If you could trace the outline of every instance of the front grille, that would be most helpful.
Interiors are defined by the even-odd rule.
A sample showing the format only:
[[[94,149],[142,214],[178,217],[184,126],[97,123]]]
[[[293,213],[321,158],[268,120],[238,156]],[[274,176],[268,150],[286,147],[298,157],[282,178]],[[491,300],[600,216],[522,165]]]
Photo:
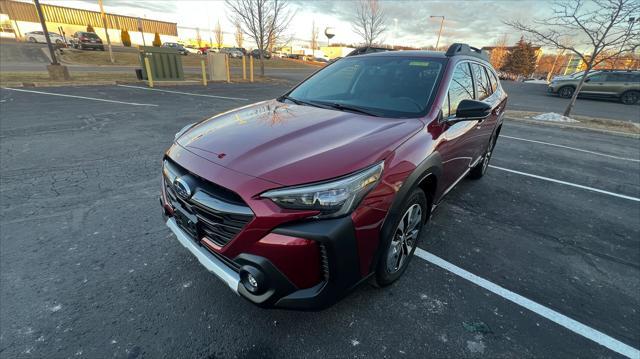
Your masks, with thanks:
[[[249,221],[253,219],[254,214],[238,194],[223,187],[205,180],[181,167],[168,159],[164,161],[163,176],[167,198],[174,210],[176,221],[183,229],[195,238],[205,237],[222,247],[233,240]],[[180,178],[187,184],[191,191],[191,197],[182,198],[177,192],[174,184],[175,178]]]

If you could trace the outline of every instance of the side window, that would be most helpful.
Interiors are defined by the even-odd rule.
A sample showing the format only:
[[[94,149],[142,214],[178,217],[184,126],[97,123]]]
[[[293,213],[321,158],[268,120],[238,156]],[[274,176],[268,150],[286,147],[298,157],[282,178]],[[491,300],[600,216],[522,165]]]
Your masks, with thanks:
[[[483,100],[488,97],[492,94],[491,87],[490,83],[483,66],[475,63],[471,65],[473,69],[474,77],[476,85],[476,90],[478,91],[477,98],[479,100]]]
[[[490,70],[487,68],[485,68],[486,71],[491,83],[491,92],[493,93],[497,90],[498,84],[498,80],[494,72]]]
[[[621,73],[610,73],[608,74],[607,75],[607,82],[630,82],[631,80],[631,74]]]
[[[589,81],[592,82],[601,82],[605,81],[606,76],[607,75],[603,73],[599,73],[588,77]]]
[[[474,89],[471,71],[468,63],[460,63],[455,69],[449,88],[448,96],[449,100],[449,111],[448,115],[451,116],[455,115],[459,103],[465,99],[474,99]]]

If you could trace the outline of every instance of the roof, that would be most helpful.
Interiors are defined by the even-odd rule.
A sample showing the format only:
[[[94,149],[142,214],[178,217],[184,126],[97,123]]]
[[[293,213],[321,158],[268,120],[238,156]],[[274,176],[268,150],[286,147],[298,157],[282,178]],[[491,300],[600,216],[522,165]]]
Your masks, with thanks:
[[[407,51],[395,51],[377,52],[359,55],[356,56],[379,56],[400,57],[414,57],[437,58],[446,58],[445,53],[441,52],[421,50],[409,50]]]

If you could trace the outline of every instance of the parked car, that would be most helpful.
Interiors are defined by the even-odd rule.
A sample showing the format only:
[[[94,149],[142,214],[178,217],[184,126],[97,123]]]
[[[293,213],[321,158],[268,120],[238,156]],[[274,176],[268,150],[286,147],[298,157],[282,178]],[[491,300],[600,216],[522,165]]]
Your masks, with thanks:
[[[252,56],[257,59],[260,58],[260,53],[259,49],[254,49],[253,51],[252,49],[251,56]],[[266,59],[271,59],[271,54],[269,51],[265,50],[263,50],[263,58]]]
[[[640,71],[597,71],[588,74],[579,94],[582,97],[591,97],[615,99],[629,105],[638,103],[640,96]],[[581,80],[583,75],[572,78],[559,79],[555,78],[548,86],[548,93],[552,94],[556,94],[564,98],[571,98],[573,95],[578,84]]]
[[[206,53],[201,50],[201,48],[199,48],[193,45],[183,45],[183,46],[187,52],[194,54],[202,54]]]
[[[288,58],[289,56],[289,54],[285,52],[279,51],[272,53],[273,58],[274,57],[283,58]]]
[[[164,42],[161,47],[169,48],[173,48],[177,50],[179,54],[183,55],[185,56],[189,54],[189,51],[181,44],[173,42]]]
[[[316,62],[328,63],[329,61],[329,60],[323,57],[314,57],[310,60]]]
[[[263,307],[318,308],[330,305],[361,282],[371,278],[380,286],[390,285],[404,273],[432,212],[455,185],[465,177],[479,179],[485,174],[502,125],[507,98],[486,55],[463,44],[454,44],[446,53],[421,51],[387,52],[348,57],[322,69],[280,97],[229,111],[181,129],[164,156],[160,200],[167,225],[182,245],[195,255],[201,263],[243,298]]]
[[[235,48],[227,48],[229,47],[220,49],[220,53],[224,53],[228,54],[230,58],[242,58],[243,56],[243,54],[239,49]]]
[[[70,43],[74,48],[83,50],[88,49],[98,50],[105,51],[104,46],[102,41],[98,35],[94,33],[90,32],[86,32],[78,31],[71,36]]]
[[[302,54],[290,54],[289,53],[288,58],[293,59],[295,59],[300,60],[304,58],[304,55]]]
[[[46,39],[45,35],[43,31],[33,31],[31,32],[26,32],[24,35],[24,40],[32,43],[46,43]],[[48,32],[49,36],[52,43],[60,46],[65,44],[65,40],[60,34],[53,32]]]

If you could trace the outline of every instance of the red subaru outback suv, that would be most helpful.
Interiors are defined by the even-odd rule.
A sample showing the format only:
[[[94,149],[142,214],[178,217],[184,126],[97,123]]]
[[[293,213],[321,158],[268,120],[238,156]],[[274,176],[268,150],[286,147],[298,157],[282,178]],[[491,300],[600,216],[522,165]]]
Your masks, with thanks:
[[[320,70],[281,97],[232,110],[182,129],[164,156],[161,201],[166,222],[177,238],[201,263],[241,296],[260,306],[307,309],[327,307],[367,278],[382,286],[392,283],[402,275],[411,259],[429,217],[445,195],[464,177],[481,178],[486,171],[501,125],[507,97],[484,53],[465,44],[455,44],[445,53],[418,51],[375,53],[344,58]]]

